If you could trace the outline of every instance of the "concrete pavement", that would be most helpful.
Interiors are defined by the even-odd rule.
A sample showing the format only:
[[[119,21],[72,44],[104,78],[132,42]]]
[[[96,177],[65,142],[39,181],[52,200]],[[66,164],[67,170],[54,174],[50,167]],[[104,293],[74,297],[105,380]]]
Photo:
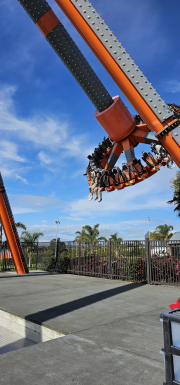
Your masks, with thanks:
[[[0,384],[16,385],[33,384],[44,385],[48,384],[103,385],[133,384],[140,385],[161,385],[164,380],[163,356],[159,352],[163,345],[162,324],[159,320],[160,313],[167,310],[169,304],[175,302],[180,296],[178,287],[158,286],[152,286],[133,283],[80,276],[36,273],[25,276],[2,273],[0,277],[0,308],[54,328],[69,334],[59,339],[42,343],[2,355],[0,361]]]

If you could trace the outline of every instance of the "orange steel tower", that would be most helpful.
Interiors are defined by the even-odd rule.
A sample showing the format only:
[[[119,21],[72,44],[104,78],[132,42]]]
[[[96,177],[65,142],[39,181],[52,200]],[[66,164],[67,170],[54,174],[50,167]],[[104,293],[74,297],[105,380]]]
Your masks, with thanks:
[[[0,217],[9,246],[12,255],[16,270],[18,274],[26,274],[28,273],[28,269],[26,263],[23,251],[15,223],[10,205],[4,185],[2,177],[0,172]]]

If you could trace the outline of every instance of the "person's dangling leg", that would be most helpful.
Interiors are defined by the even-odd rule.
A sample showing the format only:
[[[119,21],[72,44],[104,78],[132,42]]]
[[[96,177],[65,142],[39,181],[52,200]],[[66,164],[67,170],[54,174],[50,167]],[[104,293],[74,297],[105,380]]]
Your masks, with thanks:
[[[101,188],[99,188],[99,202],[103,201],[102,200],[102,193],[103,187]]]
[[[98,187],[95,187],[94,190],[95,195],[95,199],[93,200],[97,200],[98,199],[97,190],[98,192]]]

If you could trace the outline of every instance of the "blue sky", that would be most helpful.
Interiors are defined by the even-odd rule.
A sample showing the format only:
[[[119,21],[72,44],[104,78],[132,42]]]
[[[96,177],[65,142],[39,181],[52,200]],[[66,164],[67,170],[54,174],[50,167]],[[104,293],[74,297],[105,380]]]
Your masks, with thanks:
[[[17,0],[1,0],[0,77],[0,126],[1,142],[0,153],[2,174],[16,221],[25,223],[29,231],[41,231],[45,234],[42,240],[49,240],[55,237],[56,229],[54,221],[59,219],[60,223],[58,234],[62,240],[73,240],[76,231],[86,224],[100,224],[100,235],[107,236],[116,232],[125,239],[143,239],[148,227],[149,216],[151,231],[159,224],[172,224],[175,230],[180,230],[180,222],[173,210],[166,202],[173,196],[169,181],[175,176],[177,169],[169,170],[165,167],[153,177],[135,186],[129,187],[120,192],[103,193],[103,202],[88,201],[88,185],[84,174],[87,163],[87,157],[102,139],[105,133],[94,117],[95,108],[20,5]],[[166,102],[174,102],[180,104],[180,55],[179,46],[180,26],[179,22],[180,6],[179,0],[169,1],[145,0],[94,0],[93,4],[137,64]],[[57,5],[54,0],[49,0],[50,5],[83,53],[111,95],[120,95],[130,112],[134,114],[134,110],[119,89]],[[146,144],[135,149],[137,157],[141,157],[141,151],[150,149]],[[119,159],[119,166],[125,158]]]

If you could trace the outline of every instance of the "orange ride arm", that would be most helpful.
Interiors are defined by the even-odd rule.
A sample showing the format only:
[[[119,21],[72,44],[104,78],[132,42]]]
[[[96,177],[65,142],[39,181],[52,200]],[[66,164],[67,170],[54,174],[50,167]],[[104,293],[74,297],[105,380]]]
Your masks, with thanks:
[[[161,125],[162,122],[172,116],[173,114],[168,107],[142,73],[118,40],[93,7],[92,4],[87,1],[75,0],[55,0],[65,13],[104,66],[120,87],[122,91],[152,131],[157,131]]]
[[[0,173],[0,217],[3,227],[9,246],[13,259],[15,266],[17,274],[25,274],[29,272],[26,263],[22,248],[14,220],[8,199],[3,183],[2,178]]]
[[[179,144],[175,137],[167,132],[177,127],[178,121],[172,127],[173,113],[168,106],[156,91],[146,78],[118,40],[93,7],[88,1],[80,0],[55,0],[64,12],[106,69],[135,109],[145,122],[150,129],[158,134],[161,130],[164,133],[158,138],[180,168],[180,149]]]

